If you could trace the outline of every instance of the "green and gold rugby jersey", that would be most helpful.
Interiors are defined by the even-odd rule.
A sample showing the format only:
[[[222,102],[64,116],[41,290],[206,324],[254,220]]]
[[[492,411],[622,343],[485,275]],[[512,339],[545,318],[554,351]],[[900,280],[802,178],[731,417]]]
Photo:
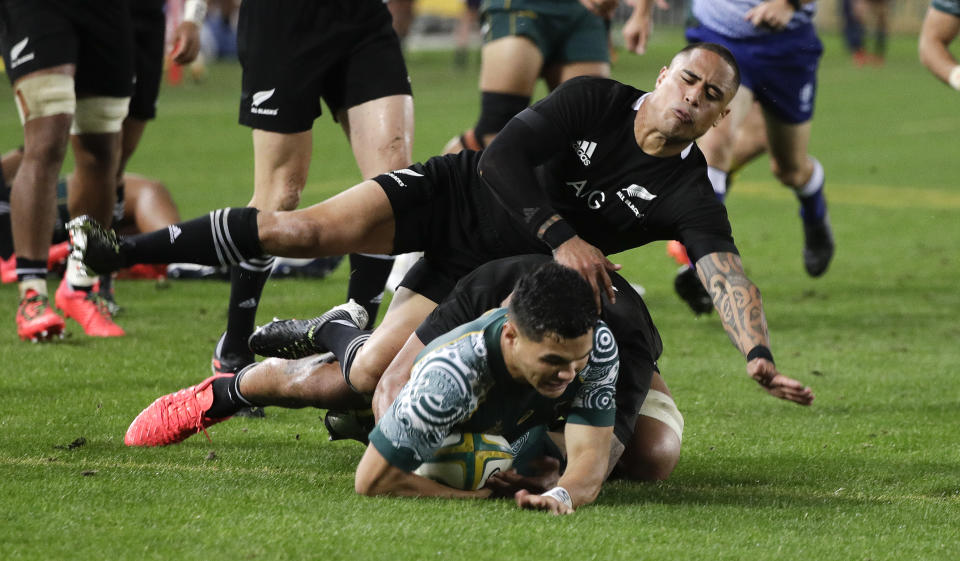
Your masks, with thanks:
[[[436,339],[422,351],[412,369],[411,377],[387,412],[370,434],[370,442],[390,464],[407,471],[412,471],[433,454],[450,432],[475,432],[501,435],[512,442],[533,427],[565,417],[568,423],[596,426],[613,426],[615,414],[615,388],[619,366],[617,346],[610,330],[603,322],[598,322],[594,332],[594,345],[587,364],[561,396],[548,399],[531,386],[514,380],[507,371],[500,346],[500,335],[507,316],[507,308],[491,312]]]

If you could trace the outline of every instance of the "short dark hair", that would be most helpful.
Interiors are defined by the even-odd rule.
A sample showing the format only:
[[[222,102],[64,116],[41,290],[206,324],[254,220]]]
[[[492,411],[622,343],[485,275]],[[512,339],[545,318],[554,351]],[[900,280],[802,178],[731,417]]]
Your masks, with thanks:
[[[599,319],[592,288],[577,271],[551,261],[544,264],[519,279],[514,289],[509,306],[509,318],[523,336],[534,341],[541,341],[545,335],[554,334],[563,339],[571,339],[587,334]]]
[[[698,42],[689,44],[678,52],[677,55],[685,54],[697,49],[703,49],[714,53],[721,57],[732,68],[734,75],[734,91],[738,88],[741,82],[741,78],[739,66],[734,56],[729,49],[722,45],[710,42]]]

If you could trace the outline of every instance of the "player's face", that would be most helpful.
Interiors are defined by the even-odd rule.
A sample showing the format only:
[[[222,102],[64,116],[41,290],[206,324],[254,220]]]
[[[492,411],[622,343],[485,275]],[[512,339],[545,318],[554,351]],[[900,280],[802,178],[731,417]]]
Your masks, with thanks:
[[[510,370],[518,373],[540,393],[547,397],[560,397],[579,372],[586,366],[593,343],[593,330],[574,339],[562,339],[554,335],[548,334],[540,341],[533,341],[519,334],[514,354],[516,370]]]
[[[670,66],[661,70],[657,80],[656,95],[650,96],[654,106],[653,116],[659,120],[657,129],[666,136],[677,141],[692,141],[701,136],[728,112],[727,105],[735,94],[733,70],[718,54],[704,49],[697,49],[675,57]]]

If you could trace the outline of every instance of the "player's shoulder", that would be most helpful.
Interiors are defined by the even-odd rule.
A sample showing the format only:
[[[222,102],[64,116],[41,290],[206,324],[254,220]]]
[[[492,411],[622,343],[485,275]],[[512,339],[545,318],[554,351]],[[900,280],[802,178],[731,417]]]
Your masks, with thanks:
[[[579,95],[608,100],[610,103],[617,104],[615,100],[622,99],[626,103],[631,104],[646,92],[619,81],[609,78],[590,76],[579,76],[563,82],[554,92],[563,95]]]
[[[589,362],[596,364],[603,364],[619,360],[618,349],[616,341],[612,331],[604,320],[598,320],[594,330],[594,343]]]

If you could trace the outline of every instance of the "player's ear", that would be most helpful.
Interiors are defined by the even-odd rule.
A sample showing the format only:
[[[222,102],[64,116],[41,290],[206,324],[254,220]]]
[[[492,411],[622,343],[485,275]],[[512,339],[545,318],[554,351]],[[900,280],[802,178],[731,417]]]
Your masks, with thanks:
[[[722,110],[720,115],[717,119],[713,124],[712,126],[714,127],[718,126],[723,119],[730,113],[730,108],[726,108]]]
[[[665,78],[667,73],[669,69],[667,66],[663,66],[659,72],[655,83],[655,87],[658,87]]]

